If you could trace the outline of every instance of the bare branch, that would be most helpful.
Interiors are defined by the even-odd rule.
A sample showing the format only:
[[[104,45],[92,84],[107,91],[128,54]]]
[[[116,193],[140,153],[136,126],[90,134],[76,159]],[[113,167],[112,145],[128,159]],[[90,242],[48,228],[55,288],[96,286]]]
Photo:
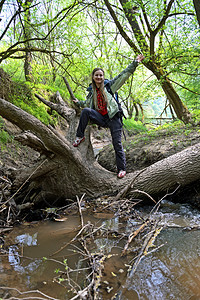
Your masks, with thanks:
[[[8,29],[9,29],[12,22],[17,16],[18,15],[19,15],[24,12],[25,12],[30,9],[38,5],[38,3],[30,7],[26,8],[23,10],[22,11],[20,6],[19,8],[14,14],[9,21],[4,30],[1,36],[0,37],[0,41],[6,33]],[[0,4],[0,12],[1,10],[1,9],[5,1],[6,0],[2,0]]]
[[[75,97],[73,92],[66,78],[63,76],[63,79],[65,83],[71,97],[72,100],[73,98],[73,100],[77,98]]]
[[[129,45],[136,53],[140,53],[140,50],[139,49],[126,33],[120,23],[113,9],[108,0],[104,0],[105,3],[115,23],[120,33],[125,40]]]
[[[169,13],[173,3],[174,3],[175,0],[170,0],[170,2],[169,2],[165,11],[163,17],[159,23],[157,27],[153,32],[154,36],[155,36],[165,23],[168,17],[169,17]]]
[[[0,289],[9,290],[15,291],[20,295],[27,295],[32,293],[36,293],[42,296],[47,297],[45,298],[31,296],[31,298],[22,298],[25,299],[33,299],[44,300],[48,299],[53,300],[59,300],[59,299],[51,297],[38,290],[33,290],[22,292],[20,291],[16,288],[5,287],[1,286]],[[12,299],[17,299],[15,298],[11,297],[13,298],[9,298]],[[9,299],[8,297],[7,299]],[[21,297],[20,299],[22,299]]]
[[[51,50],[34,47],[15,48],[14,49],[12,45],[11,47],[7,49],[7,50],[0,53],[0,62],[1,62],[9,57],[13,58],[12,57],[12,55],[17,52],[38,52],[47,54],[51,55],[50,54],[54,53],[62,55],[67,58],[71,56],[72,56],[73,53],[70,54],[65,54],[65,53],[54,50]],[[25,41],[21,42],[19,42],[14,45],[16,46],[22,43],[25,43]],[[32,40],[37,40],[35,39],[29,39],[29,41]],[[15,59],[18,57],[14,57]],[[19,57],[20,59],[23,57]]]
[[[186,87],[180,84],[175,81],[173,81],[173,80],[169,78],[170,81],[181,87],[186,90],[187,90],[192,93],[198,95],[200,95],[200,93],[198,93],[194,91],[193,91]]]
[[[126,0],[120,0],[120,2],[122,6],[125,13],[126,17],[130,24],[138,43],[143,52],[147,50],[148,50],[148,46],[146,43],[145,39],[135,16],[136,13],[134,9],[132,8],[127,8],[127,4],[130,3]]]

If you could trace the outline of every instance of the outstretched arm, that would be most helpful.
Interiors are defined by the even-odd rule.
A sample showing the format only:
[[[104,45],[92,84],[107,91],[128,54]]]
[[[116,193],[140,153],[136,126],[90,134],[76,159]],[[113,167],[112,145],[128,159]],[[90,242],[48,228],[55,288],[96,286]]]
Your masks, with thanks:
[[[111,88],[113,93],[115,93],[118,89],[122,88],[121,87],[130,76],[130,75],[134,73],[135,70],[138,65],[144,58],[145,57],[141,54],[139,55],[138,55],[136,59],[130,64],[129,65],[126,69],[121,72],[120,74],[110,81]]]

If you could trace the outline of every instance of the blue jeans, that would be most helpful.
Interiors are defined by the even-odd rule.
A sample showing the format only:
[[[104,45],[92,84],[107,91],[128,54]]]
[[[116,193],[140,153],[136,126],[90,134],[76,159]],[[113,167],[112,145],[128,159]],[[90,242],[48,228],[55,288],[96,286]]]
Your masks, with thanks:
[[[88,108],[84,108],[81,113],[81,114],[78,127],[76,136],[81,137],[83,138],[86,127],[87,126],[89,121],[94,124],[96,124],[100,126],[105,128],[109,128],[111,133],[112,138],[112,142],[115,152],[117,169],[119,173],[120,170],[126,170],[126,162],[124,150],[121,142],[122,132],[122,124],[119,117],[117,115],[115,116],[111,119],[109,119],[108,114],[104,115],[104,116],[100,114],[100,113],[93,109]]]

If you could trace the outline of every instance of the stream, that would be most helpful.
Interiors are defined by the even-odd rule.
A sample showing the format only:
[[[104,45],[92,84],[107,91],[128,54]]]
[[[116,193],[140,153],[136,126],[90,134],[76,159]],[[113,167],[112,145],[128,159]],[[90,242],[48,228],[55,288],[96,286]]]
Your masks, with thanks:
[[[134,273],[128,277],[124,267],[129,264],[130,257],[121,257],[122,240],[98,237],[95,241],[97,252],[112,253],[106,264],[103,274],[101,293],[102,299],[112,299],[133,300],[139,299],[158,300],[172,299],[185,300],[196,300],[200,298],[200,212],[185,204],[177,204],[164,200],[156,216],[161,218],[164,228],[156,238],[155,246],[164,245],[147,255],[141,260]],[[66,266],[77,269],[84,267],[84,263],[80,258],[79,244],[67,245],[74,237],[79,229],[80,221],[79,215],[66,215],[62,221],[48,221],[28,223],[16,227],[6,235],[5,242],[9,253],[0,256],[0,299],[8,299],[11,295],[11,290],[1,287],[14,288],[21,292],[37,290],[50,297],[45,299],[56,299],[65,300],[73,298],[74,294],[56,279],[60,271],[65,271]],[[111,214],[88,214],[87,212],[83,215],[85,223],[90,222],[98,226],[103,224],[113,230],[119,230],[120,220]],[[137,213],[144,217],[148,215],[152,207],[145,206],[137,209]],[[82,275],[77,271],[74,278],[81,284],[86,274]],[[33,291],[29,299],[34,299]],[[130,227],[132,220],[127,226],[127,231]],[[65,260],[66,265],[60,263]]]

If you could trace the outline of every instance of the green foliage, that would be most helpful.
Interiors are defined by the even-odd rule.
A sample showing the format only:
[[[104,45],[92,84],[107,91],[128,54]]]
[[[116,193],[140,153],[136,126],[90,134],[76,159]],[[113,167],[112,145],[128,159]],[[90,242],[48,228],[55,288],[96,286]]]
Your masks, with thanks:
[[[147,134],[150,137],[159,137],[163,136],[174,135],[183,134],[187,136],[187,134],[191,132],[192,125],[189,124],[185,125],[179,120],[176,121],[168,123],[166,123],[148,131]]]
[[[174,146],[178,146],[177,140],[176,136],[182,136],[184,142],[184,136],[188,136],[191,132],[200,132],[200,128],[199,126],[195,127],[189,124],[185,125],[180,121],[179,120],[174,122],[164,124],[164,125],[149,129],[148,131],[143,132],[139,132],[133,139],[129,140],[126,142],[124,142],[124,145],[125,149],[129,149],[130,147],[134,147],[139,143],[143,142],[145,144],[149,143],[151,141],[167,137],[173,137],[172,143],[173,141]]]
[[[55,112],[51,115],[49,114],[46,106],[34,97],[33,90],[30,89],[28,85],[17,85],[16,83],[16,88],[10,96],[10,102],[19,107],[30,114],[34,116],[44,123],[49,125],[49,123],[53,124],[56,122],[55,117]]]
[[[8,142],[12,141],[12,139],[10,135],[5,131],[0,129],[0,144],[6,145]]]
[[[1,66],[5,72],[6,72],[11,76],[9,77],[14,78],[19,82],[24,82],[25,79],[23,67],[23,61],[21,60],[17,60],[9,58],[7,60],[2,62]],[[6,48],[7,47],[4,46],[0,47],[0,52],[6,50]]]
[[[4,121],[2,117],[0,115],[0,128],[1,130],[4,126]]]
[[[196,124],[200,124],[200,109],[194,109],[193,112],[193,119]]]
[[[132,119],[125,119],[123,120],[124,126],[129,133],[131,134],[135,134],[143,132],[146,132],[147,130],[147,128],[142,124],[143,123],[139,121],[135,121],[132,117]]]
[[[14,138],[10,135],[9,134],[9,133],[4,130],[4,122],[2,118],[0,116],[0,148],[5,148],[5,147],[7,143],[12,141],[13,139]]]

